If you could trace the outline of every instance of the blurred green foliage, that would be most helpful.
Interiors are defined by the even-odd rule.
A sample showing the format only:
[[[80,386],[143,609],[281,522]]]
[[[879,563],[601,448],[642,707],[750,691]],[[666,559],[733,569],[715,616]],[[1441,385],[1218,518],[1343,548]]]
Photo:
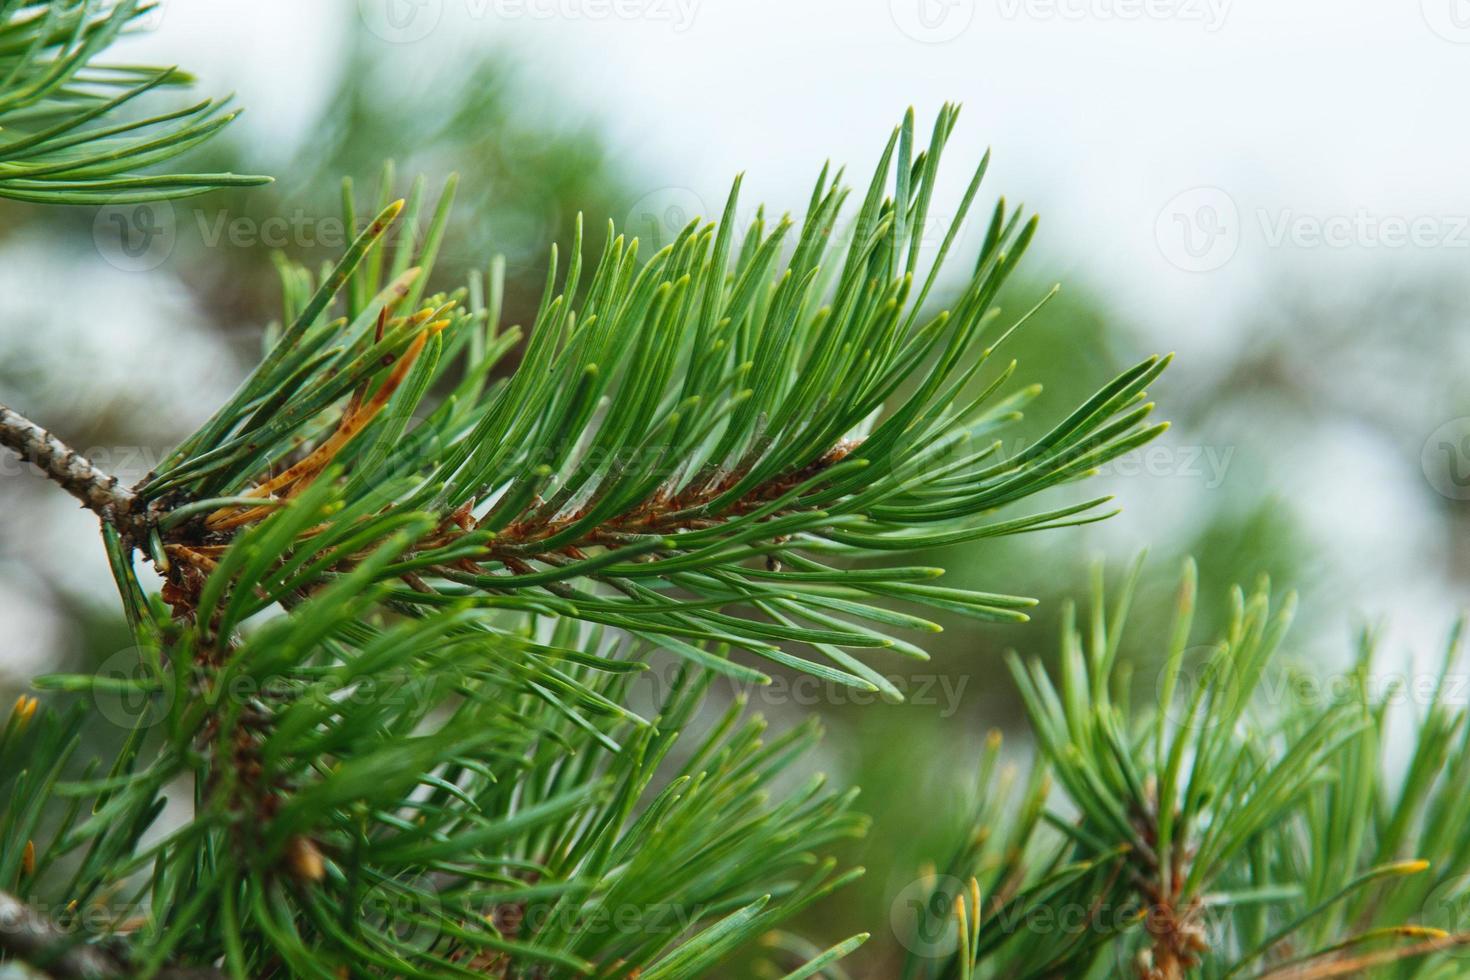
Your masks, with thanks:
[[[612,156],[594,125],[553,116],[538,99],[537,78],[503,51],[487,51],[469,64],[455,63],[434,82],[434,112],[421,111],[423,83],[405,84],[406,65],[365,33],[355,37],[320,116],[304,128],[312,138],[293,152],[270,187],[226,190],[176,207],[180,239],[168,268],[188,286],[205,312],[232,336],[251,338],[279,306],[271,243],[260,231],[271,216],[299,216],[280,244],[297,261],[323,261],[341,249],[325,222],[340,211],[339,179],[352,178],[365,213],[384,158],[397,160],[392,191],[407,190],[406,174],[461,172],[460,192],[438,264],[444,281],[456,281],[497,253],[507,256],[507,322],[526,320],[542,287],[544,260],[551,243],[569,241],[577,212],[586,214],[589,253],[599,250],[604,220],[625,215],[639,179]],[[974,808],[974,763],[988,726],[1019,729],[1022,711],[1000,661],[1005,650],[1046,651],[1057,630],[1061,597],[1085,591],[1089,558],[1077,530],[993,542],[968,554],[963,546],[909,560],[949,567],[946,585],[982,589],[999,581],[1043,601],[1029,626],[985,625],[954,619],[929,643],[933,661],[920,665],[892,658],[916,704],[857,704],[828,697],[800,708],[821,712],[829,728],[825,759],[843,783],[862,786],[860,807],[874,818],[870,834],[841,857],[869,867],[864,879],[809,912],[798,927],[819,940],[835,940],[863,928],[875,933],[846,969],[854,976],[890,976],[902,952],[886,923],[896,895],[918,875],[925,857],[949,852],[974,829],[964,823]],[[1140,343],[1108,312],[1106,299],[1068,288],[1053,298],[1007,344],[1022,365],[1021,378],[1044,387],[1029,409],[1023,433],[1037,435],[1063,411],[1137,359]],[[1261,570],[1284,582],[1296,582],[1315,562],[1291,515],[1246,481],[1228,480],[1205,500],[1193,527],[1156,547],[1148,568],[1173,568],[1176,554],[1194,553],[1206,581],[1248,581]],[[1166,377],[1159,390],[1165,417],[1181,419],[1197,438],[1209,434],[1211,404],[1269,393],[1278,404],[1289,403],[1297,383],[1292,350],[1258,350],[1216,384],[1190,390]],[[67,667],[84,671],[115,651],[125,633],[111,612],[112,596],[99,596],[100,606],[69,596],[61,608],[78,629]],[[230,135],[197,156],[200,168],[259,170],[251,144]],[[1160,634],[1146,618],[1169,588],[1166,575],[1143,578],[1135,637]],[[1036,279],[1011,284],[1001,304],[1012,315],[1030,307],[1051,285]],[[4,237],[20,234],[36,209],[6,203]],[[92,215],[81,211],[60,217],[78,242],[90,244]],[[1140,677],[1159,652],[1124,645],[1123,660],[1137,663]],[[1202,628],[1214,631],[1222,611],[1203,606]],[[1012,738],[1006,751],[1029,755],[1024,739]],[[231,222],[248,232],[232,242]],[[1151,697],[1151,685],[1139,684],[1138,696]]]

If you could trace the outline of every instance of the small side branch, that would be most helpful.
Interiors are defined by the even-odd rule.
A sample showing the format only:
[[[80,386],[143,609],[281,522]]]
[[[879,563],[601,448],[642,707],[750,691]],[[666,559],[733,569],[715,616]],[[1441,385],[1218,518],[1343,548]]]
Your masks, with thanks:
[[[75,936],[69,935],[13,896],[0,892],[0,949],[12,954],[22,961],[45,971],[51,976],[61,978],[109,978],[126,976],[110,956],[96,947],[77,943]]]
[[[117,478],[101,471],[90,461],[43,428],[0,403],[0,444],[9,447],[23,459],[36,465],[52,480],[70,493],[104,520],[115,525],[125,525],[131,522],[135,496],[120,485]]]
[[[0,891],[0,960],[14,958],[57,980],[122,980],[135,974],[127,963],[106,949],[78,941],[77,934],[62,928],[12,895]],[[224,974],[213,968],[165,967],[154,975],[159,980],[223,980]]]

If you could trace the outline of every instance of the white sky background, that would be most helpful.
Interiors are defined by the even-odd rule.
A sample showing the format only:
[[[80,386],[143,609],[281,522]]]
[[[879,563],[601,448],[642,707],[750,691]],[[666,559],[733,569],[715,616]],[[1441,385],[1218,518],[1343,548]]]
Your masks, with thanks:
[[[153,35],[133,42],[137,56],[182,63],[203,76],[202,91],[236,90],[264,170],[283,157],[335,73],[345,28],[358,16],[427,65],[441,70],[468,46],[507,43],[546,88],[546,111],[593,118],[651,195],[690,193],[716,210],[735,171],[747,171],[746,199],[799,210],[823,159],[832,158],[863,180],[891,126],[914,104],[924,128],[941,101],[960,100],[966,109],[948,153],[953,198],[986,145],[997,151],[983,206],[1001,191],[1044,216],[1032,272],[1095,289],[1153,349],[1179,351],[1181,363],[1205,367],[1238,338],[1235,329],[1266,283],[1288,278],[1327,291],[1408,268],[1469,271],[1470,127],[1463,122],[1470,85],[1470,0],[620,0],[166,0]],[[1378,448],[1349,427],[1323,431],[1298,470],[1273,474],[1281,491],[1311,496],[1309,517],[1340,540],[1341,558],[1356,568],[1340,615],[1388,614],[1427,645],[1463,601],[1421,568],[1453,543],[1435,540],[1421,512],[1422,473],[1386,465]],[[1343,242],[1271,241],[1282,222],[1302,220],[1308,237],[1316,222],[1346,222]],[[1172,481],[1141,498],[1144,513],[1131,532],[1146,540],[1151,499],[1174,494],[1166,510],[1188,509]],[[1397,221],[1418,243],[1385,245]],[[1182,247],[1186,230],[1203,249],[1193,256]]]
[[[347,19],[360,16],[437,68],[465,46],[509,42],[546,82],[550,99],[597,120],[637,174],[692,190],[716,207],[736,170],[745,170],[750,198],[799,208],[821,162],[829,156],[860,174],[871,164],[888,130],[910,104],[925,117],[945,99],[967,107],[950,151],[956,194],[965,161],[996,148],[990,187],[1043,212],[1042,249],[1115,295],[1129,317],[1198,339],[1236,305],[1261,268],[1280,261],[1264,227],[1284,216],[1446,219],[1470,213],[1464,160],[1470,159],[1470,128],[1462,124],[1470,74],[1470,2],[1459,0],[767,0],[165,0],[157,34],[137,43],[151,55],[185,62],[213,85],[234,87],[267,156],[324,92]],[[1165,259],[1155,224],[1177,194],[1201,186],[1224,189],[1241,213],[1239,253],[1208,275],[1180,271]],[[1425,248],[1298,248],[1306,271],[1335,276],[1395,252],[1426,261]]]

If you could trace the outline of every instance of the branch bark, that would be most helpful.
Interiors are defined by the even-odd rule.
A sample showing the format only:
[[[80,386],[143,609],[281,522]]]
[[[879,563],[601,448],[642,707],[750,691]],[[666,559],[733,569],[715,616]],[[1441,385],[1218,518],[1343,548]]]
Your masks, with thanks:
[[[23,459],[36,465],[50,479],[75,497],[105,521],[125,528],[134,522],[133,509],[136,497],[128,490],[120,486],[117,478],[102,471],[90,461],[40,426],[0,403],[0,445],[7,446]]]
[[[0,891],[0,954],[7,954],[57,980],[122,980],[134,974],[126,964],[107,950],[81,941],[78,935],[63,929],[16,897]],[[224,974],[213,968],[189,968],[167,967],[156,974],[157,980],[222,980]]]
[[[126,975],[104,950],[80,943],[76,936],[69,934],[13,896],[0,892],[0,949],[14,955],[22,961],[45,971],[52,976],[69,980],[105,980]]]

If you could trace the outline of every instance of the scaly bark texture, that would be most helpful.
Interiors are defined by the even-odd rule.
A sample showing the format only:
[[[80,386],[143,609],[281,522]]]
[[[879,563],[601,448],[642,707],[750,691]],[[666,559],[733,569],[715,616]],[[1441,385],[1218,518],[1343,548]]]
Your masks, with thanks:
[[[128,490],[120,486],[117,478],[100,470],[90,461],[46,430],[0,403],[0,444],[9,447],[23,459],[36,465],[50,479],[66,490],[103,519],[125,530],[134,530],[137,523],[133,510],[136,497]]]
[[[0,947],[33,964],[43,964],[54,976],[70,978],[111,978],[125,975],[115,962],[100,949],[81,943],[22,902],[7,894],[0,892]]]

